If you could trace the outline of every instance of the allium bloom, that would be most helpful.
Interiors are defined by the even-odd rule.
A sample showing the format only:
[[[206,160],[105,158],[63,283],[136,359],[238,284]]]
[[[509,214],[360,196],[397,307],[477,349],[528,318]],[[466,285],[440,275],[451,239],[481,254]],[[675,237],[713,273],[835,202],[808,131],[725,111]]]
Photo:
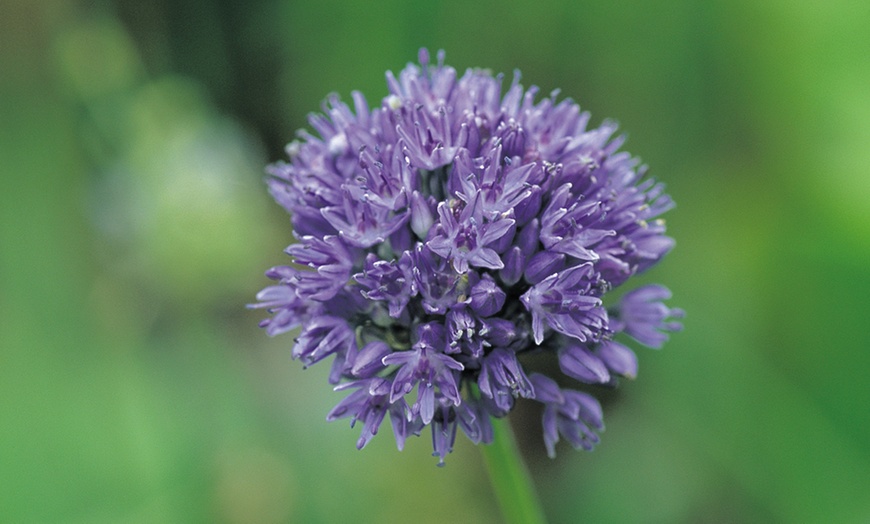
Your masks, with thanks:
[[[662,286],[644,286],[605,306],[605,297],[635,274],[654,266],[673,246],[660,215],[674,206],[662,185],[645,176],[646,169],[621,148],[613,122],[588,130],[589,116],[570,100],[557,101],[557,93],[536,102],[537,87],[523,91],[516,73],[510,87],[502,94],[502,76],[470,69],[460,79],[439,53],[436,65],[422,49],[419,67],[411,64],[397,77],[387,72],[388,94],[374,109],[355,91],[352,109],[333,95],[309,121],[317,136],[304,131],[286,148],[290,161],[271,165],[268,184],[274,199],[290,213],[297,241],[286,250],[296,265],[271,268],[266,274],[278,283],[259,292],[255,305],[273,314],[261,324],[270,336],[301,328],[291,354],[308,366],[332,356],[330,383],[349,393],[327,416],[328,421],[346,417],[363,425],[357,448],[366,446],[388,414],[398,446],[431,425],[434,453],[441,463],[452,449],[458,428],[476,443],[492,441],[491,417],[505,417],[519,396],[542,403],[544,440],[551,457],[561,435],[576,448],[592,449],[603,427],[601,406],[590,394],[562,387],[558,383],[615,384],[617,376],[634,378],[638,369],[635,353],[613,337],[621,331],[641,344],[657,349],[681,325],[668,319],[683,313],[662,304],[671,294]],[[525,371],[523,354],[550,353],[568,380]]]

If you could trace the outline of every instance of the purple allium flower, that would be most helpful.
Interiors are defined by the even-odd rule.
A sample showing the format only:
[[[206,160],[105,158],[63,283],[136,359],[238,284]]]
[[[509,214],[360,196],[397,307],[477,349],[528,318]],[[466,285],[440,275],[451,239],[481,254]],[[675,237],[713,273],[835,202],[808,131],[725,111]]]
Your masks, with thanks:
[[[266,308],[272,316],[260,323],[271,336],[299,328],[292,355],[308,366],[333,355],[329,380],[337,390],[352,390],[329,414],[327,419],[348,418],[363,425],[357,448],[366,446],[388,413],[398,447],[431,425],[434,454],[441,462],[452,449],[458,428],[475,443],[492,441],[491,417],[505,417],[519,397],[542,402],[544,442],[551,457],[561,436],[576,448],[592,449],[603,429],[601,406],[590,394],[560,386],[554,378],[525,370],[525,353],[550,353],[564,375],[560,383],[614,384],[617,376],[635,378],[638,365],[633,351],[613,338],[620,332],[648,347],[660,348],[670,332],[679,330],[682,311],[663,304],[671,293],[661,285],[644,286],[613,302],[610,291],[657,263],[673,246],[660,216],[674,205],[661,184],[645,176],[647,168],[619,148],[623,141],[610,121],[589,130],[589,116],[570,100],[557,100],[557,93],[536,102],[538,88],[522,89],[517,73],[504,93],[502,76],[470,69],[461,77],[439,57],[435,65],[422,49],[419,66],[410,65],[397,77],[387,72],[388,95],[373,109],[359,92],[352,95],[353,108],[330,95],[321,114],[308,118],[317,135],[303,131],[287,148],[289,161],[270,165],[268,185],[275,200],[291,214],[297,242],[286,249],[296,266],[275,267],[265,274],[278,283],[261,291],[253,307]]]

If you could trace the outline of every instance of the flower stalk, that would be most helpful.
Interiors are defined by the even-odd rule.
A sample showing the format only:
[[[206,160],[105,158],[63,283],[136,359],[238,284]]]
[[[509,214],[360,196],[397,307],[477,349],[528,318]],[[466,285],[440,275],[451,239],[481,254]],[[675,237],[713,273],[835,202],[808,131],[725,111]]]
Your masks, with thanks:
[[[544,524],[546,520],[527,467],[524,462],[509,422],[506,418],[493,420],[493,440],[490,444],[480,446],[487,472],[505,522],[511,524]]]

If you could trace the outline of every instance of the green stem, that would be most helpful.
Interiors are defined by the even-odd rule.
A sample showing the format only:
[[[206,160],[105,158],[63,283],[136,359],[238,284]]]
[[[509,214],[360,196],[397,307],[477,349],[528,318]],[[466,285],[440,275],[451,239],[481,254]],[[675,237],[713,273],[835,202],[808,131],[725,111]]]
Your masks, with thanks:
[[[491,483],[506,523],[513,524],[544,524],[546,521],[543,510],[535,492],[531,477],[522,459],[508,420],[492,418],[494,439],[492,443],[480,445]]]

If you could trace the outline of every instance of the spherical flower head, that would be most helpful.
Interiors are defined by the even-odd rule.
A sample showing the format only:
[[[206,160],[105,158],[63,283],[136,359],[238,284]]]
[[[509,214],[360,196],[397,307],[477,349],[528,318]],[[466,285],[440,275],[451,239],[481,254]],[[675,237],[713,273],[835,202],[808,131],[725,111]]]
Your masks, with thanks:
[[[561,436],[576,448],[592,449],[604,427],[600,404],[590,395],[559,384],[614,384],[619,376],[635,378],[638,360],[630,348],[613,338],[622,332],[645,346],[660,348],[670,332],[679,330],[682,311],[664,305],[670,294],[664,286],[643,286],[613,301],[614,290],[660,261],[673,246],[661,217],[674,203],[631,154],[619,151],[623,141],[610,121],[589,129],[589,116],[570,100],[558,100],[557,93],[537,101],[538,88],[522,89],[517,73],[505,91],[502,76],[469,69],[460,79],[440,52],[434,65],[422,49],[418,65],[410,65],[397,76],[387,72],[388,95],[372,108],[359,92],[352,93],[353,108],[333,96],[308,120],[316,135],[303,130],[287,148],[289,160],[269,166],[268,186],[275,200],[290,213],[297,242],[286,249],[296,266],[275,267],[266,274],[278,283],[262,290],[253,306],[267,309],[272,315],[261,323],[270,336],[300,328],[291,354],[308,366],[331,357],[329,380],[337,390],[352,390],[326,417],[362,423],[359,449],[371,440],[388,414],[400,450],[407,437],[431,428],[434,453],[440,464],[453,448],[458,428],[475,443],[492,441],[491,417],[505,417],[520,398],[542,403],[544,442],[551,457]],[[525,353],[550,353],[565,377],[553,377],[525,371]]]

